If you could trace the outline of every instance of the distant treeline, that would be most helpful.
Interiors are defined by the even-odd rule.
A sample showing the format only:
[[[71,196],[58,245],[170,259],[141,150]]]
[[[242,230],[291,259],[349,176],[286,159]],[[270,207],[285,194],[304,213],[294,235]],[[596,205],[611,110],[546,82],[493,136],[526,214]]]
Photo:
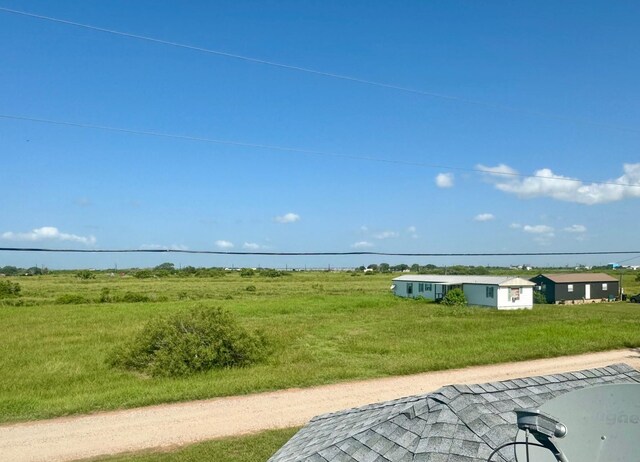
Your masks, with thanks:
[[[230,272],[238,272],[243,277],[261,276],[268,277],[280,277],[295,271],[306,271],[307,269],[296,268],[279,269],[263,268],[196,267],[192,266],[176,267],[174,263],[166,262],[151,268],[140,268],[89,270],[50,270],[45,267],[38,267],[22,268],[14,266],[8,266],[0,267],[0,275],[7,276],[32,276],[52,273],[57,274],[73,274],[83,279],[91,279],[97,274],[110,274],[124,276],[130,276],[142,279],[147,278],[155,278],[172,276],[177,277],[220,277]],[[362,265],[357,267],[347,268],[308,269],[307,271],[346,271],[372,273],[388,273],[409,272],[417,274],[479,275],[505,274],[524,271],[537,273],[567,271],[573,272],[580,271],[599,271],[611,270],[611,266],[575,267],[539,267],[533,268],[529,265],[509,266],[483,266],[463,265],[441,266],[430,264],[421,265],[416,263],[411,265],[405,264],[373,263],[366,266]]]

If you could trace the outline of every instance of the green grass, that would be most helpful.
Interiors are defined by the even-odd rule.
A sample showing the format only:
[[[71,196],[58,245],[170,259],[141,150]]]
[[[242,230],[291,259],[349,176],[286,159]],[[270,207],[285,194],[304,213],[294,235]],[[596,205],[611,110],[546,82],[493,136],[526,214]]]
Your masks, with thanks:
[[[21,306],[11,306],[16,300],[0,301],[0,422],[12,422],[105,410],[280,389],[468,366],[640,346],[640,305],[621,303],[574,306],[536,306],[533,310],[507,312],[478,308],[448,308],[425,302],[395,298],[389,292],[391,275],[356,276],[328,273],[297,273],[282,278],[241,278],[237,273],[214,279],[158,279],[110,278],[104,275],[86,281],[70,276],[55,275],[15,279],[22,285]],[[213,371],[184,378],[148,378],[108,367],[106,359],[116,347],[131,338],[149,319],[188,309],[198,304],[221,307],[233,312],[246,327],[262,329],[274,344],[274,352],[265,363],[248,368]],[[98,300],[103,287],[109,287],[112,293],[137,292],[159,301],[142,303],[117,303],[55,304],[55,300],[67,293],[78,293],[91,300]],[[248,285],[256,286],[256,291],[245,291]]]
[[[201,462],[205,461],[226,462],[263,462],[276,452],[284,443],[293,436],[298,429],[273,430],[253,435],[216,440],[192,445],[166,452],[150,452],[136,453],[104,458],[92,459],[97,462]]]

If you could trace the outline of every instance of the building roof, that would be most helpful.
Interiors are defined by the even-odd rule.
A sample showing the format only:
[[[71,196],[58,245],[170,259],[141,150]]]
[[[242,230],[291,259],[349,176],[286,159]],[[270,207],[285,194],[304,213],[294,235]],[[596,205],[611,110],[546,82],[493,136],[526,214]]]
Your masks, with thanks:
[[[270,462],[485,462],[493,449],[506,442],[515,440],[517,431],[515,408],[537,407],[549,400],[565,393],[590,386],[615,383],[640,383],[640,373],[626,364],[617,365],[568,373],[518,379],[475,385],[449,385],[429,394],[404,398],[316,417],[267,461]],[[513,461],[513,451],[503,451],[500,461]]]
[[[607,274],[603,273],[569,273],[571,274],[562,273],[560,274],[544,274],[538,275],[544,277],[556,283],[579,283],[583,282],[587,283],[592,282],[618,282],[618,279]]]
[[[519,277],[507,276],[486,276],[464,275],[404,275],[393,279],[393,281],[423,282],[430,283],[436,283],[446,285],[475,284],[488,285],[495,285],[503,287],[511,287],[534,286],[535,284],[528,280]]]

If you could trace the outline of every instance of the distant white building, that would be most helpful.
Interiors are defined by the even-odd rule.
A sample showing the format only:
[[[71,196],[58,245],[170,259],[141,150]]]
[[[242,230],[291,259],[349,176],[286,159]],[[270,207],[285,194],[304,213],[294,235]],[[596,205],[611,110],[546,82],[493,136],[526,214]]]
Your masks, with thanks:
[[[523,309],[531,309],[533,305],[533,291],[534,283],[523,278],[507,276],[458,276],[436,275],[404,275],[393,279],[392,289],[395,295],[408,298],[416,298],[421,297],[431,300],[438,300],[443,298],[450,289],[461,288],[467,299],[469,305],[487,306],[502,310]]]

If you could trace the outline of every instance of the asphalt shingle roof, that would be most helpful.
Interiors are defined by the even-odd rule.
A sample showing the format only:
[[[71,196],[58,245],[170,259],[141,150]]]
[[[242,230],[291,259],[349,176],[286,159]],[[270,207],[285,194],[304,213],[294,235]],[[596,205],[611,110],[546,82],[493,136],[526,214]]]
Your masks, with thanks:
[[[275,454],[267,462],[485,462],[494,448],[506,442],[514,440],[517,432],[515,408],[537,407],[549,400],[567,392],[590,386],[614,383],[640,383],[640,372],[623,363],[602,368],[474,385],[449,385],[429,394],[409,397],[315,417]],[[513,461],[513,452],[505,451],[497,461]]]
[[[509,276],[487,276],[465,275],[403,275],[393,279],[393,281],[424,282],[431,283],[454,284],[479,284],[486,285],[511,286],[533,286],[536,284],[524,278]]]
[[[605,273],[579,273],[563,274],[542,274],[540,275],[556,283],[564,283],[597,282],[618,282],[618,279]]]

